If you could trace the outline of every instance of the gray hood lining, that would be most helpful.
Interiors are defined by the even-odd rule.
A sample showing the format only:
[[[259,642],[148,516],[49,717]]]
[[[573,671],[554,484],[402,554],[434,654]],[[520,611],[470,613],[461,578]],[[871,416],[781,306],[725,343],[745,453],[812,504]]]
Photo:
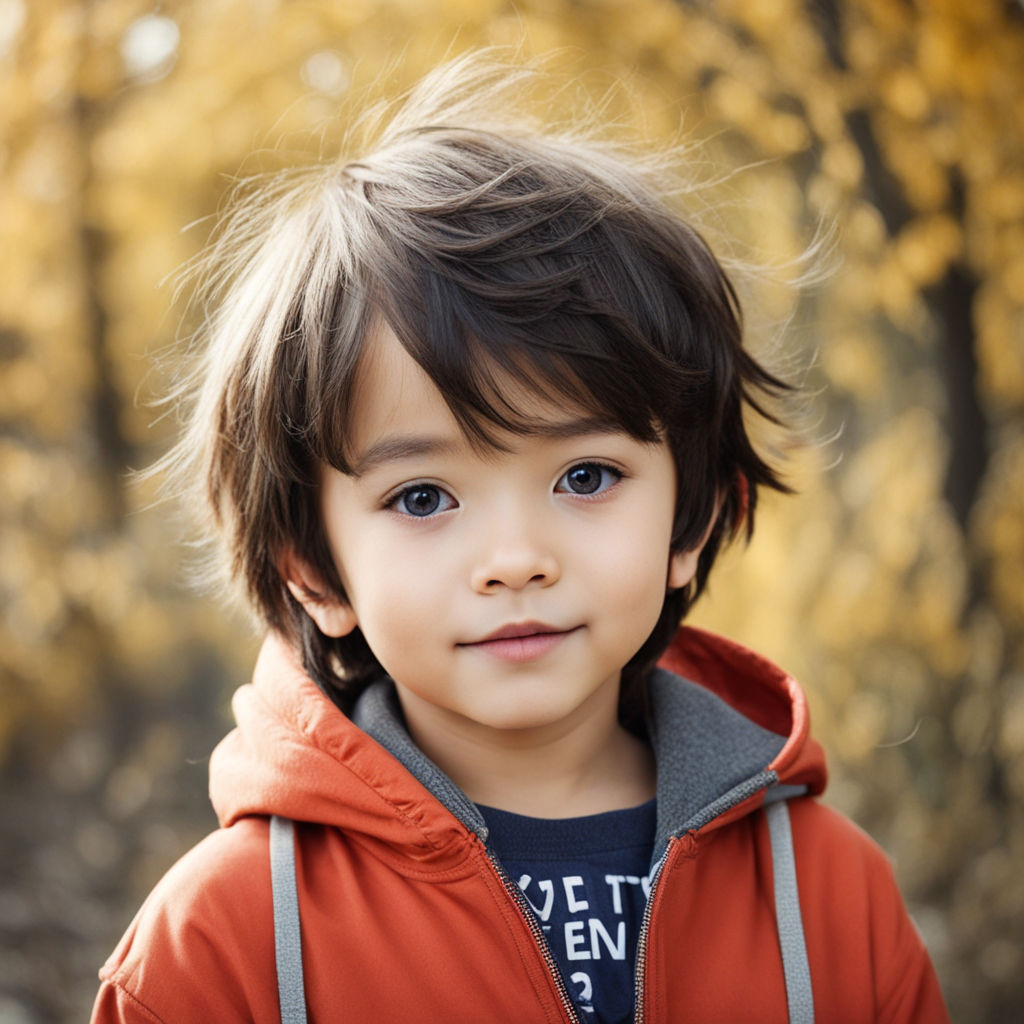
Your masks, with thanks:
[[[647,728],[657,764],[658,779],[657,786],[658,816],[654,857],[657,862],[671,837],[699,828],[754,793],[777,782],[777,774],[766,769],[784,747],[787,738],[754,723],[706,689],[663,669],[655,669],[647,679],[651,710]]]
[[[672,837],[704,826],[724,811],[779,781],[775,772],[766,769],[783,747],[787,738],[758,726],[706,689],[665,670],[655,668],[648,680],[650,700],[649,735],[657,766],[657,830],[652,864],[658,860]],[[368,687],[358,700],[351,719],[393,756],[468,829],[486,842],[488,834],[482,815],[461,789],[418,748],[408,734],[394,685],[389,679],[382,679]]]
[[[354,723],[388,751],[435,797],[466,827],[486,842],[488,832],[483,818],[476,806],[453,781],[425,755],[409,736],[394,685],[390,679],[385,678],[372,683],[359,697],[351,717]]]

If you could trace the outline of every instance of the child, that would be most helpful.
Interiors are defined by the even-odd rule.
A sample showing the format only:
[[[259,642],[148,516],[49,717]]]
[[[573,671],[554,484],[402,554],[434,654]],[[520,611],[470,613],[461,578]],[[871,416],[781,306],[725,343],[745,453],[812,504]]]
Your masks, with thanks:
[[[786,488],[750,443],[743,416],[786,387],[743,350],[737,297],[703,240],[668,208],[651,179],[602,147],[487,120],[522,77],[469,58],[441,70],[422,84],[369,157],[308,176],[240,210],[225,241],[234,277],[213,320],[190,430],[176,456],[179,470],[201,481],[232,567],[270,630],[252,681],[235,695],[236,726],[211,759],[211,796],[223,827],[183,858],[158,885],[104,969],[93,1021],[438,1021],[550,1022],[945,1021],[934,972],[879,850],[849,822],[817,802],[826,774],[798,684],[753,652],[680,624],[725,540],[752,525],[759,487]]]

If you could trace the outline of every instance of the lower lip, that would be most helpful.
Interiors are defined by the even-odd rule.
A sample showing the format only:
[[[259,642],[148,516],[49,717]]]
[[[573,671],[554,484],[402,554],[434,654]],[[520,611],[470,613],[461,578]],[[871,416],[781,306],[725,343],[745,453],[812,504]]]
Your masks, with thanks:
[[[520,637],[496,639],[465,645],[467,648],[483,652],[501,660],[512,662],[525,662],[537,659],[550,652],[575,630],[563,632],[536,634]]]

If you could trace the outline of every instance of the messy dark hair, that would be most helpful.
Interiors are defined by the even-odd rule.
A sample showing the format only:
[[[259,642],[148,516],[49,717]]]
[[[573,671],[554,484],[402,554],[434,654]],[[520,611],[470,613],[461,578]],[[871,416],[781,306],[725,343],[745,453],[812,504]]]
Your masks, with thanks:
[[[338,639],[323,635],[286,587],[280,568],[285,551],[316,568],[332,598],[346,598],[320,522],[319,485],[325,464],[350,473],[347,419],[359,360],[383,320],[436,385],[471,444],[499,448],[503,432],[528,433],[537,427],[515,407],[509,382],[582,407],[643,442],[668,441],[678,477],[672,551],[693,549],[711,527],[691,585],[668,593],[655,630],[623,670],[622,708],[632,720],[642,707],[643,678],[702,589],[723,541],[752,527],[759,488],[788,489],[749,439],[745,414],[774,420],[772,400],[788,387],[744,350],[740,307],[731,282],[701,236],[671,208],[656,180],[608,146],[515,123],[498,127],[487,117],[496,97],[507,97],[518,72],[464,59],[431,76],[402,108],[370,153],[279,179],[239,206],[221,238],[217,309],[208,318],[187,433],[168,461],[181,478],[200,484],[229,577],[241,582],[261,619],[301,649],[307,670],[328,696],[347,712],[366,684],[384,672],[359,630]]]

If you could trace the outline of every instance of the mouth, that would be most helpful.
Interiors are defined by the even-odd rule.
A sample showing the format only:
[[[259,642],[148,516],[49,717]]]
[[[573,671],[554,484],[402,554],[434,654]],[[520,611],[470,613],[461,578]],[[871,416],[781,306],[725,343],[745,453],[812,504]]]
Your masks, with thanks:
[[[507,624],[478,641],[458,644],[459,647],[478,651],[505,661],[516,662],[530,661],[541,657],[560,645],[562,641],[578,630],[579,626],[568,629],[563,629],[536,621]]]
[[[557,627],[536,621],[524,621],[526,622],[508,624],[492,632],[477,642],[481,643],[509,639],[516,639],[539,635],[548,635],[568,632]]]

